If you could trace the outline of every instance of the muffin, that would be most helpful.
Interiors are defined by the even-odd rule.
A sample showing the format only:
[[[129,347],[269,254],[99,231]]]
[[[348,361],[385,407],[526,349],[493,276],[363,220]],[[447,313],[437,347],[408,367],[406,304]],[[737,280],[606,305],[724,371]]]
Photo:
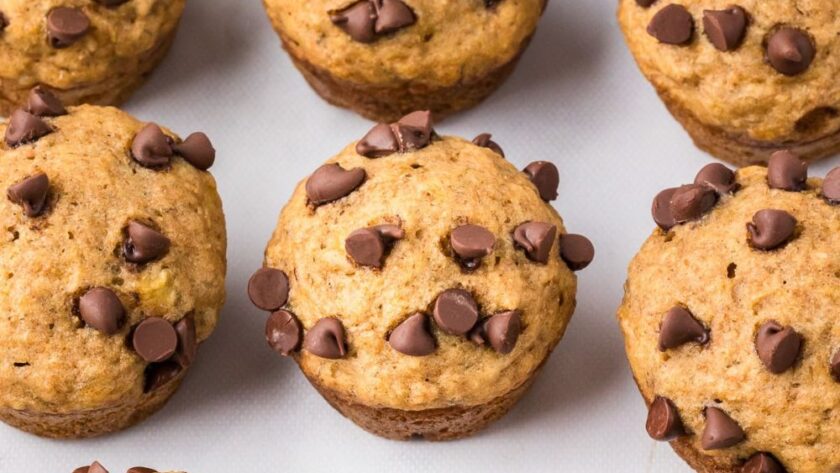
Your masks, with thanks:
[[[40,85],[54,93],[67,105],[86,104],[115,105],[123,101],[144,82],[146,78],[164,57],[175,37],[175,33],[186,0],[0,0],[0,115],[6,116],[18,104],[23,102],[31,88]]]
[[[215,153],[204,133],[191,134],[185,141],[152,123],[145,124],[114,108],[84,105],[65,109],[55,97],[37,88],[30,97],[26,109],[15,109],[8,122],[0,124],[0,185],[8,196],[0,202],[0,314],[0,420],[36,435],[61,438],[94,436],[129,427],[158,410],[176,390],[188,367],[194,362],[199,344],[213,332],[224,298],[225,252],[226,243],[224,217],[213,177],[206,171]]]
[[[840,70],[834,51],[840,48],[840,18],[836,14],[836,3],[831,0],[800,2],[779,0],[620,0],[618,16],[627,43],[639,66],[673,115],[686,129],[698,147],[719,158],[741,166],[766,162],[775,151],[786,150],[796,152],[803,160],[815,160],[840,151],[840,86],[835,79]]]
[[[752,166],[733,172],[720,164],[711,164],[701,170],[694,183],[661,192],[653,202],[653,219],[659,225],[630,264],[624,299],[618,313],[632,370],[639,388],[649,407],[646,429],[653,439],[667,441],[696,471],[708,473],[827,473],[840,466],[840,333],[837,317],[840,304],[840,168],[835,168],[824,180],[807,177],[807,166],[789,151],[774,153],[767,168]]]
[[[73,473],[109,473],[109,470],[105,469],[99,462],[95,461],[92,464],[80,467],[74,470],[73,469]],[[133,467],[128,469],[126,473],[159,473],[158,471],[150,468],[144,467]],[[167,473],[186,473],[181,471],[179,472],[172,471]]]
[[[475,144],[456,137],[440,137],[433,131],[429,112],[415,112],[391,124],[378,124],[358,142],[348,146],[297,186],[266,249],[264,266],[249,280],[248,293],[256,307],[272,312],[265,327],[268,344],[281,355],[291,355],[312,384],[335,409],[368,431],[387,438],[445,440],[471,435],[506,413],[525,392],[564,332],[575,307],[576,277],[572,271],[584,268],[593,258],[593,247],[585,237],[567,233],[560,217],[546,201],[557,198],[558,170],[545,160],[533,163],[522,172],[506,161],[488,135],[481,135]]]
[[[498,88],[511,73],[534,32],[547,0],[471,0],[459,2],[443,2],[431,0],[317,0],[306,2],[290,0],[263,0],[269,17],[292,61],[315,91],[331,104],[350,109],[374,121],[391,122],[415,110],[430,109],[437,119],[478,104]]]

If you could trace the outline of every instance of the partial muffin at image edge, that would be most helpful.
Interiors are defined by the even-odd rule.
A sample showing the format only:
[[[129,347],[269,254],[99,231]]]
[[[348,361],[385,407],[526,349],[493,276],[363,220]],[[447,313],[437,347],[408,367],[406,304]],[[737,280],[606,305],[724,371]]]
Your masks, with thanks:
[[[116,108],[85,105],[65,108],[58,99],[42,88],[33,89],[25,106],[14,111],[7,122],[0,124],[0,184],[7,194],[0,203],[3,237],[0,241],[0,348],[0,420],[18,428],[45,437],[76,438],[100,435],[129,427],[160,409],[175,391],[196,358],[199,345],[213,332],[224,298],[226,236],[224,217],[214,178],[206,171],[215,160],[215,151],[206,135],[197,131],[184,140],[152,123],[144,124]]]
[[[86,103],[104,105],[118,105],[143,83],[155,67],[162,61],[174,40],[178,24],[185,6],[185,0],[32,0],[0,3],[0,116],[7,116],[15,106],[25,100],[30,89],[40,85],[56,95],[68,106]]]
[[[334,105],[350,109],[374,121],[391,122],[415,110],[430,109],[438,120],[458,111],[474,106],[492,94],[511,74],[534,32],[547,0],[472,0],[461,2],[441,2],[430,0],[320,0],[302,3],[288,0],[264,0],[265,9],[289,56],[310,85],[322,98]]]
[[[594,257],[593,245],[584,236],[566,233],[562,219],[548,202],[557,198],[558,169],[548,161],[536,161],[520,171],[505,160],[501,147],[484,133],[471,142],[455,137],[441,137],[433,130],[430,112],[414,112],[393,123],[380,123],[300,183],[282,212],[265,253],[265,265],[250,278],[247,294],[256,307],[271,313],[266,324],[266,341],[279,354],[293,357],[307,378],[332,406],[366,430],[386,438],[444,440],[471,435],[506,413],[523,395],[564,332],[575,308],[576,276]]]
[[[840,167],[836,167],[823,179],[808,177],[808,165],[788,150],[774,153],[767,168],[752,166],[734,172],[719,163],[707,165],[697,174],[694,183],[664,190],[653,200],[652,213],[657,227],[630,264],[623,303],[617,312],[633,374],[649,409],[646,428],[652,439],[670,442],[674,450],[700,473],[827,473],[840,467],[840,334],[837,318],[840,300]]]
[[[719,158],[741,166],[766,162],[774,152],[784,150],[795,152],[806,161],[816,160],[840,152],[840,86],[835,79],[840,71],[840,64],[833,57],[840,46],[840,20],[835,13],[836,5],[831,0],[800,3],[783,0],[740,0],[733,2],[718,0],[620,0],[618,15],[625,39],[641,71],[652,84],[669,110],[691,136],[698,147]]]
[[[92,462],[94,463],[73,469],[72,473],[110,473],[110,471],[97,461]],[[139,466],[128,468],[125,473],[185,473],[187,472],[179,471],[159,472],[159,471],[151,468]]]

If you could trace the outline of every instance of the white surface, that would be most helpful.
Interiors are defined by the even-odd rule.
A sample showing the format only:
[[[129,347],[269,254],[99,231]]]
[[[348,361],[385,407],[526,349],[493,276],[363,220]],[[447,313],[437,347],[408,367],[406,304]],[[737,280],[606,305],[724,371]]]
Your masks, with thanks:
[[[180,391],[164,410],[136,428],[103,438],[83,441],[48,441],[0,425],[0,472],[63,473],[97,458],[115,473],[137,464],[197,473],[341,471],[624,472],[686,473],[690,471],[665,445],[652,442],[644,432],[645,409],[630,375],[614,313],[621,300],[626,265],[653,228],[648,204],[660,188],[688,182],[710,158],[694,148],[636,69],[614,22],[614,1],[552,0],[533,43],[511,80],[487,102],[436,127],[440,133],[470,137],[489,130],[518,168],[537,158],[555,161],[561,172],[560,198],[555,202],[570,231],[587,235],[596,243],[596,261],[579,275],[578,308],[567,334],[529,394],[508,416],[473,438],[449,443],[393,442],[371,436],[340,416],[311,388],[290,360],[280,358],[267,348],[262,334],[266,315],[249,305],[244,289],[248,277],[261,263],[262,249],[294,184],[349,142],[362,136],[372,124],[349,112],[326,105],[307,86],[282,51],[258,0],[191,0],[173,51],[151,80],[124,108],[142,118],[165,124],[183,136],[197,129],[209,133],[219,153],[212,171],[218,181],[227,216],[229,239],[228,302],[216,333],[201,349],[199,359]],[[839,160],[835,159],[812,167],[814,175],[822,175]]]

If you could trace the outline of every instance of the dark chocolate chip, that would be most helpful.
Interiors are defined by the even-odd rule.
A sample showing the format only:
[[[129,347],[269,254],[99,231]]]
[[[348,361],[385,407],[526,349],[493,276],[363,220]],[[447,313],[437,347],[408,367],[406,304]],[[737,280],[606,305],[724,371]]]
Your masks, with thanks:
[[[651,212],[654,220],[657,225],[664,230],[668,231],[677,224],[671,212],[671,199],[678,189],[676,188],[668,188],[658,193],[653,200]]]
[[[669,399],[661,396],[656,396],[654,400],[650,405],[646,423],[646,429],[650,437],[659,441],[670,441],[682,436],[686,435],[685,428],[677,408],[673,402]]]
[[[277,310],[270,315],[266,322],[265,331],[266,340],[270,347],[278,353],[284,356],[288,356],[299,348],[302,338],[302,325],[294,314],[285,310]]]
[[[557,168],[553,163],[545,161],[537,161],[529,164],[524,170],[533,184],[535,185],[541,198],[546,202],[551,201],[556,199],[558,195],[559,177],[559,172]]]
[[[131,263],[142,264],[159,259],[166,255],[172,242],[164,235],[148,226],[136,221],[129,221],[126,230],[126,237],[123,247],[124,258]]]
[[[742,467],[739,473],[786,473],[786,469],[770,454],[761,452],[763,453],[757,453],[750,457]]]
[[[29,217],[36,217],[42,214],[46,207],[47,199],[50,185],[48,176],[44,172],[40,172],[14,184],[7,189],[7,197],[12,202],[22,206],[25,214]]]
[[[158,471],[150,468],[140,466],[136,466],[131,468],[125,473],[158,473]]]
[[[146,393],[154,391],[172,381],[181,373],[182,369],[179,364],[171,361],[167,361],[162,363],[152,363],[148,365],[145,371],[144,392]]]
[[[752,222],[747,224],[748,236],[748,240],[751,246],[756,249],[768,251],[781,247],[789,241],[794,235],[796,224],[796,219],[789,213],[781,210],[771,209],[765,209],[757,212],[753,217]]]
[[[637,5],[646,8],[648,8],[658,0],[636,0]]]
[[[484,337],[493,349],[500,354],[507,354],[511,352],[515,346],[521,331],[521,319],[519,311],[515,310],[494,314],[483,323],[483,331]]]
[[[498,154],[503,157],[506,157],[502,149],[496,142],[491,139],[492,135],[488,133],[482,133],[475,137],[472,142],[476,145],[482,147],[487,148]]]
[[[403,117],[395,123],[393,129],[400,144],[401,151],[407,151],[421,149],[429,145],[431,141],[433,130],[432,116],[430,111],[415,111]]]
[[[388,34],[415,23],[416,18],[412,10],[401,0],[374,0],[373,2],[377,16],[375,23],[375,30],[376,34],[384,35]]]
[[[197,132],[190,134],[183,142],[174,145],[173,149],[174,153],[179,155],[196,168],[200,170],[207,170],[212,166],[215,160],[215,150],[206,134],[202,132]]]
[[[94,461],[93,463],[87,466],[83,466],[75,469],[73,473],[109,473],[108,470],[103,467],[98,461]]]
[[[20,108],[13,111],[9,120],[5,135],[5,140],[8,146],[15,147],[36,141],[42,137],[51,133],[54,130],[40,118]]]
[[[793,367],[799,356],[803,341],[803,337],[791,327],[784,327],[774,321],[768,321],[759,328],[755,341],[756,350],[761,361],[769,371],[775,374],[781,374]]]
[[[169,321],[159,317],[151,317],[142,321],[134,330],[132,338],[133,347],[140,357],[146,361],[152,363],[157,363],[165,361],[174,355],[178,345],[178,337],[175,329]]]
[[[803,31],[792,27],[781,27],[772,34],[767,41],[766,57],[771,66],[783,75],[794,76],[805,72],[812,62],[816,54],[816,50],[809,35]]]
[[[727,167],[719,163],[712,163],[703,167],[698,173],[695,178],[694,183],[700,185],[705,185],[715,190],[720,196],[733,193],[737,190],[738,186],[735,173]]]
[[[390,125],[386,124],[376,124],[356,145],[356,152],[361,155],[370,158],[380,158],[398,152],[400,147],[396,136]]]
[[[830,365],[830,370],[833,377],[836,381],[840,383],[840,349],[834,355],[831,360]]]
[[[176,351],[174,360],[183,368],[187,368],[194,362],[197,355],[198,345],[195,323],[192,314],[189,314],[181,320],[177,322],[174,326],[178,339],[178,345]]]
[[[35,86],[30,92],[28,96],[26,109],[30,113],[34,115],[43,117],[47,116],[51,117],[60,116],[68,113],[59,99],[51,92],[41,86]]]
[[[822,189],[822,195],[829,204],[836,205],[840,204],[840,167],[835,167],[827,174],[823,182]]]
[[[113,7],[121,5],[127,2],[129,0],[94,0],[98,3],[108,7]]]
[[[334,359],[342,358],[347,354],[345,330],[341,322],[337,318],[331,317],[320,319],[305,335],[303,344],[303,348],[310,353],[321,358]]]
[[[705,408],[706,424],[701,439],[702,448],[706,450],[715,450],[728,448],[736,445],[744,441],[746,437],[745,433],[736,421],[732,419],[729,415],[722,410],[716,407],[709,407]]]
[[[89,326],[108,335],[112,335],[118,332],[125,318],[125,310],[123,305],[119,298],[112,290],[102,287],[94,287],[80,297],[78,306],[81,319]]]
[[[150,168],[161,168],[169,165],[173,156],[172,139],[165,135],[159,126],[153,123],[148,123],[137,133],[133,140],[131,147],[132,158],[142,166]]]
[[[533,261],[540,263],[547,263],[550,251],[554,243],[556,236],[556,226],[545,222],[526,222],[516,227],[513,234],[514,243],[518,247],[524,250],[528,258]]]
[[[331,15],[331,22],[347,33],[353,40],[363,43],[372,43],[376,38],[374,28],[376,20],[376,15],[373,4],[368,0],[361,0],[342,10],[336,12]]]
[[[393,330],[389,336],[388,341],[393,349],[403,354],[411,356],[425,356],[434,352],[436,348],[435,340],[430,331],[429,326],[428,317],[422,313],[415,313],[401,323]]]
[[[570,270],[575,271],[581,270],[587,267],[593,261],[595,252],[594,247],[590,240],[581,235],[575,234],[565,234],[560,237],[560,256]]]
[[[437,298],[434,305],[433,314],[434,319],[439,328],[445,332],[454,335],[465,335],[474,327],[478,319],[479,314],[477,304],[470,293],[462,289],[448,289],[441,293]]]
[[[256,271],[249,280],[247,292],[250,299],[253,304],[260,309],[268,311],[275,311],[287,303],[289,291],[289,281],[286,273],[278,269],[268,268],[264,267]]]
[[[351,233],[345,241],[345,248],[347,253],[354,262],[359,265],[381,268],[390,245],[395,241],[404,238],[404,232],[397,225],[380,225],[374,227],[359,229]]]
[[[316,206],[325,204],[339,199],[349,194],[355,190],[365,181],[366,174],[363,168],[354,168],[346,170],[336,163],[321,165],[309,178],[306,183],[305,188],[309,201]]]
[[[690,342],[695,342],[704,346],[708,342],[710,338],[708,329],[699,321],[685,308],[677,306],[670,309],[663,317],[660,329],[659,344],[660,351],[664,351],[676,348]]]
[[[768,184],[770,188],[791,191],[801,191],[805,189],[808,175],[808,166],[806,162],[800,160],[799,156],[790,151],[784,150],[773,153],[768,162]]]
[[[674,45],[686,45],[691,42],[694,30],[694,24],[692,16],[684,6],[676,4],[670,4],[658,11],[652,19],[647,28],[648,33],[662,43]]]
[[[9,21],[6,17],[1,11],[0,14],[0,33],[2,33],[9,25]]]
[[[714,207],[718,198],[715,190],[704,185],[694,184],[690,184],[679,187],[671,197],[670,206],[670,212],[675,222],[678,224],[699,219]]]
[[[706,35],[715,48],[721,51],[732,51],[738,48],[742,43],[745,36],[747,25],[747,15],[745,10],[739,6],[731,5],[722,10],[705,10],[703,18],[704,30]]]
[[[83,37],[90,30],[90,21],[87,16],[81,9],[66,7],[58,7],[51,10],[47,16],[47,30],[49,39],[52,46],[56,48],[63,48],[71,45]]]
[[[472,262],[476,268],[478,260],[490,254],[493,250],[495,243],[495,236],[489,231],[483,227],[477,225],[467,224],[458,227],[453,230],[450,235],[450,242],[453,250],[461,261],[473,267]]]

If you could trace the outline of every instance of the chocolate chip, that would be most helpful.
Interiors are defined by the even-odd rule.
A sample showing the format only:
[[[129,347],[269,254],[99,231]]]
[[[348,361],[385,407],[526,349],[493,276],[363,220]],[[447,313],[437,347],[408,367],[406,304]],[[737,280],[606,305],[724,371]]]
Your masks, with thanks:
[[[287,275],[281,270],[270,268],[261,268],[254,273],[249,280],[247,291],[250,299],[253,304],[260,309],[268,311],[275,311],[287,303],[289,291],[289,281]]]
[[[725,166],[719,163],[712,163],[703,167],[698,173],[695,178],[694,183],[700,185],[704,185],[714,189],[717,194],[721,196],[727,194],[732,194],[737,190],[738,186],[735,173]]]
[[[493,250],[495,243],[495,236],[489,231],[483,227],[476,225],[466,224],[455,228],[450,235],[450,243],[454,252],[462,263],[469,269],[476,269],[480,263],[480,259],[490,254]]]
[[[178,377],[182,370],[181,366],[174,362],[168,361],[161,363],[152,363],[148,365],[144,373],[145,377],[144,386],[144,393],[152,392],[164,386]]]
[[[430,111],[415,111],[403,117],[395,123],[393,129],[398,140],[402,151],[407,151],[425,148],[431,141],[433,130],[432,116]]]
[[[701,444],[704,450],[715,450],[728,448],[736,445],[744,441],[746,437],[744,432],[737,422],[733,420],[730,416],[720,409],[716,407],[709,407],[705,408],[706,424],[701,439]]]
[[[314,355],[322,358],[333,359],[343,358],[347,354],[346,345],[346,337],[344,328],[341,322],[337,319],[333,317],[321,318],[305,335],[303,344],[303,348]]]
[[[126,260],[132,263],[142,264],[159,259],[166,255],[172,242],[164,235],[146,225],[136,221],[129,221],[126,230],[126,237],[123,247],[123,253]]]
[[[355,149],[358,154],[370,158],[379,158],[384,157],[399,151],[400,147],[396,136],[390,125],[386,124],[377,124],[358,142]]]
[[[658,0],[636,0],[637,5],[638,5],[645,8],[649,7]]]
[[[670,212],[675,222],[678,224],[699,219],[714,207],[717,201],[717,195],[714,190],[704,185],[692,184],[679,187],[671,197],[670,206]]]
[[[770,158],[768,164],[768,184],[770,188],[791,191],[800,191],[804,190],[806,186],[808,165],[800,159],[795,153],[786,150],[774,152]]]
[[[830,366],[831,373],[834,379],[838,382],[840,382],[840,350],[838,350],[832,358],[830,363],[831,367]]]
[[[709,340],[709,330],[686,309],[678,306],[669,310],[663,318],[660,329],[659,344],[660,351],[664,351],[676,348],[690,342],[695,342],[704,346]]]
[[[174,145],[173,149],[174,153],[179,155],[196,168],[200,170],[207,170],[212,166],[215,160],[215,150],[206,134],[202,132],[197,132],[190,134],[183,142]]]
[[[547,263],[550,251],[554,243],[556,235],[556,226],[543,222],[526,222],[516,227],[513,234],[514,243],[518,247],[524,250],[528,258],[533,261],[540,263]]]
[[[434,305],[433,316],[436,323],[444,332],[454,335],[465,335],[474,327],[478,319],[479,314],[477,304],[470,293],[462,289],[448,289],[441,293],[437,298]]]
[[[178,337],[175,329],[169,321],[159,317],[151,317],[142,321],[134,330],[132,338],[133,347],[140,357],[146,361],[151,363],[162,362],[170,358],[175,353],[178,343]]]
[[[131,153],[133,158],[142,166],[149,168],[161,168],[169,165],[173,156],[172,139],[165,135],[159,126],[153,123],[148,123],[138,132],[133,140],[131,147]]]
[[[722,10],[705,10],[703,19],[704,31],[709,40],[715,48],[721,51],[731,51],[737,49],[742,43],[745,36],[747,24],[747,15],[745,10],[739,6],[732,5]]]
[[[475,137],[471,142],[475,145],[489,149],[503,157],[506,157],[501,147],[495,142],[491,139],[492,135],[488,133],[482,133]]]
[[[677,224],[671,212],[671,199],[678,189],[676,188],[668,188],[658,193],[653,200],[651,213],[656,224],[665,231],[669,230]]]
[[[380,225],[374,227],[359,229],[351,233],[345,241],[345,250],[354,262],[359,265],[380,268],[382,267],[387,252],[394,241],[404,238],[404,231],[395,225]]]
[[[553,163],[545,161],[537,161],[529,164],[524,170],[533,184],[535,185],[541,198],[546,202],[551,201],[556,199],[558,195],[557,191],[559,184],[559,173],[557,168]]]
[[[94,461],[93,463],[88,466],[83,466],[75,469],[73,473],[109,473],[98,461]]]
[[[158,471],[150,468],[138,466],[136,466],[131,468],[125,473],[158,473]]]
[[[354,168],[346,170],[336,163],[321,165],[309,178],[306,183],[305,188],[309,201],[314,205],[319,206],[339,199],[349,194],[359,187],[364,181],[367,176],[363,168]]]
[[[29,217],[36,217],[42,214],[46,207],[48,192],[49,194],[49,180],[47,174],[40,172],[12,185],[7,189],[7,196],[10,201],[23,207],[25,215]]]
[[[762,362],[769,371],[775,374],[780,374],[792,368],[799,356],[803,340],[801,335],[791,327],[783,327],[775,321],[768,321],[759,328],[755,341],[756,350]]]
[[[54,130],[40,118],[22,109],[17,109],[12,112],[9,120],[5,135],[5,140],[8,146],[15,147],[36,141],[42,137],[51,133]]]
[[[782,210],[770,209],[765,209],[757,212],[753,217],[752,222],[747,224],[748,236],[748,241],[752,247],[761,250],[769,251],[780,247],[787,243],[794,235],[796,224],[796,219],[790,214]]]
[[[411,356],[425,356],[434,352],[436,348],[435,340],[431,333],[429,328],[428,317],[422,313],[415,313],[401,323],[393,330],[388,338],[389,343],[393,349],[403,354]]]
[[[49,39],[52,46],[56,48],[63,48],[71,45],[83,37],[90,30],[90,22],[87,16],[80,8],[58,7],[50,11],[47,16],[47,30]]]
[[[0,33],[1,33],[9,26],[9,22],[5,15],[1,12],[0,13]]]
[[[675,4],[670,4],[657,12],[652,19],[647,28],[648,33],[662,43],[674,45],[687,45],[692,40],[694,29],[694,24],[692,16],[685,7]]]
[[[129,0],[94,0],[98,3],[108,7],[113,7],[121,5],[127,2]]]
[[[284,356],[288,356],[299,348],[302,338],[302,327],[298,319],[293,313],[281,309],[272,313],[267,320],[265,328],[265,334],[267,342],[272,349]]]
[[[767,41],[766,52],[766,57],[771,66],[779,72],[788,76],[794,76],[802,73],[808,69],[816,54],[815,46],[807,33],[801,30],[791,27],[781,27],[771,35]]]
[[[560,256],[570,270],[575,271],[581,270],[585,268],[591,263],[594,258],[594,247],[590,241],[585,236],[574,234],[566,234],[561,236],[560,241]]]
[[[483,323],[483,332],[484,336],[494,350],[501,354],[507,354],[511,352],[515,346],[521,331],[521,319],[519,311],[514,310],[494,314]]]
[[[81,319],[89,326],[106,334],[112,335],[118,332],[125,318],[125,310],[123,305],[119,298],[112,290],[102,287],[94,287],[80,297],[78,306]]]
[[[822,195],[829,204],[836,205],[840,204],[840,167],[834,167],[826,176],[823,182],[822,189]]]
[[[43,117],[47,116],[52,117],[59,116],[67,114],[66,109],[58,98],[48,90],[40,86],[35,86],[30,92],[28,96],[26,109],[30,113],[37,116]]]
[[[376,38],[374,27],[376,20],[376,14],[374,8],[373,3],[367,0],[363,0],[352,4],[348,8],[335,12],[330,16],[332,23],[339,27],[355,41],[363,43],[372,43]]]
[[[195,323],[192,314],[189,314],[174,325],[178,340],[178,344],[174,359],[181,367],[186,368],[192,365],[197,355],[198,344],[197,340]]]
[[[376,0],[373,2],[377,16],[375,23],[375,33],[382,35],[388,34],[415,23],[416,18],[412,10],[401,0]]]
[[[763,453],[757,453],[750,457],[746,463],[741,468],[740,473],[786,473],[786,469],[770,454],[761,452]]]
[[[656,396],[649,409],[646,424],[646,429],[650,437],[659,441],[670,441],[687,434],[677,408],[673,402],[669,399],[661,396]]]

